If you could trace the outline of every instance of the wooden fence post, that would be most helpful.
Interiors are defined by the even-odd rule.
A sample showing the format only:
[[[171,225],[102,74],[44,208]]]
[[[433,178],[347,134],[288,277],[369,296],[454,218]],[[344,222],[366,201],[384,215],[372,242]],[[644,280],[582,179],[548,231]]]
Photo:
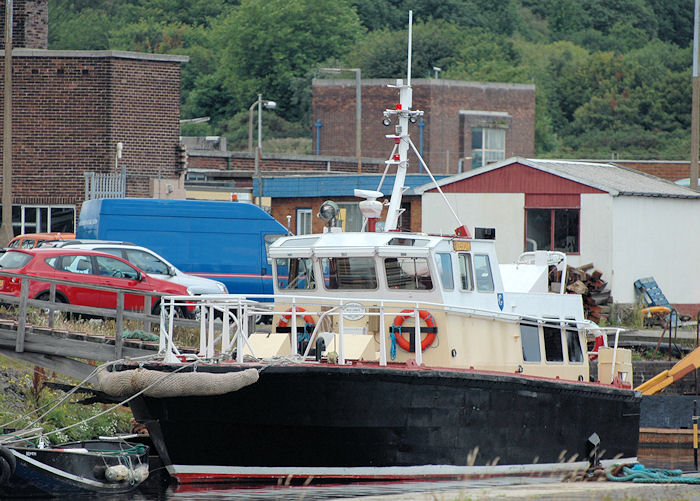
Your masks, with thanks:
[[[48,323],[49,329],[53,330],[54,326],[54,308],[56,293],[56,283],[51,281],[50,288],[49,299],[50,303],[49,308],[49,314]]]
[[[24,352],[24,347],[26,323],[29,282],[29,278],[22,278],[21,281],[20,298],[18,316],[18,322],[16,343],[15,352]]]
[[[123,358],[123,336],[124,319],[123,315],[124,311],[124,292],[120,291],[117,294],[117,307],[116,314],[115,337],[115,360],[119,360]]]

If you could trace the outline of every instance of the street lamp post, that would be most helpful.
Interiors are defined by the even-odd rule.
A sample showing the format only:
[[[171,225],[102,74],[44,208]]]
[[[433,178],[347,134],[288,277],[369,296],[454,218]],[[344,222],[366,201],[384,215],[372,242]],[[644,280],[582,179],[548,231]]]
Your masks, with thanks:
[[[262,100],[262,94],[258,94],[258,98],[249,108],[249,152],[252,151],[252,145],[253,127],[252,123],[253,119],[253,110],[257,104],[258,110],[258,135],[257,144],[255,150],[255,158],[254,169],[258,179],[258,206],[262,207],[262,181],[260,165],[262,146],[262,123],[261,118],[263,105],[269,109],[274,109],[276,106],[276,101]]]
[[[262,99],[262,94],[258,94],[258,98],[249,108],[249,132],[248,151],[253,152],[253,111],[256,106],[258,106],[258,147],[260,150],[262,146],[261,118],[262,105],[263,106],[268,109],[275,109],[277,104],[275,101],[265,100]]]
[[[356,93],[356,136],[355,140],[357,163],[357,173],[362,174],[361,133],[362,128],[361,117],[361,69],[357,68],[320,68],[319,70],[326,73],[337,74],[344,71],[355,73]]]

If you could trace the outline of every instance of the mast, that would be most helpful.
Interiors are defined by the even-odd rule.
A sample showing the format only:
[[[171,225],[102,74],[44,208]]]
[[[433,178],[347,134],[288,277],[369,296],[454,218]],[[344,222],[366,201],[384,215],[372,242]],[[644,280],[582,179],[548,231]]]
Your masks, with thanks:
[[[417,113],[422,114],[421,112],[412,112],[412,89],[410,85],[411,75],[412,31],[412,11],[409,11],[408,42],[408,53],[407,82],[404,86],[402,79],[397,79],[395,87],[390,84],[389,88],[398,88],[400,98],[395,110],[385,110],[384,115],[386,120],[393,116],[398,117],[398,123],[395,127],[395,134],[385,136],[389,138],[393,138],[398,148],[395,148],[393,156],[390,160],[386,161],[387,165],[396,165],[397,169],[385,225],[385,231],[393,231],[397,229],[398,219],[401,213],[401,199],[405,189],[404,185],[408,162],[407,158],[410,141],[408,128],[410,116],[415,123]]]

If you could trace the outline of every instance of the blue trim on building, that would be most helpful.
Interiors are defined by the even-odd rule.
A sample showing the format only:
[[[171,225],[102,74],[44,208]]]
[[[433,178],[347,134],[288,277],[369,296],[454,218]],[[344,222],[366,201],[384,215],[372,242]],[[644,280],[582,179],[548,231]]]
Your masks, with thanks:
[[[354,189],[377,190],[382,175],[337,175],[315,176],[291,176],[269,177],[262,178],[263,188],[263,196],[275,198],[334,197],[354,197]],[[431,182],[430,176],[425,175],[406,174],[405,186],[409,188],[404,194],[412,195],[412,189]],[[395,175],[386,176],[381,189],[385,196],[389,196],[394,183]],[[258,179],[254,177],[253,195],[257,197],[259,192]],[[434,176],[438,180],[448,176]]]

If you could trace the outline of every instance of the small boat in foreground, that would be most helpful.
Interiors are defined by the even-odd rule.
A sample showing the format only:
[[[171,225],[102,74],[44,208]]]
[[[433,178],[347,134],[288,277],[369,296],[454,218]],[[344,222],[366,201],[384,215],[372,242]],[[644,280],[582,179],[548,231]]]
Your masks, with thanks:
[[[148,446],[116,440],[88,440],[66,443],[51,447],[41,447],[9,445],[0,446],[0,499],[40,497],[61,497],[69,495],[91,494],[118,494],[130,492],[138,487],[149,476],[148,457]]]

